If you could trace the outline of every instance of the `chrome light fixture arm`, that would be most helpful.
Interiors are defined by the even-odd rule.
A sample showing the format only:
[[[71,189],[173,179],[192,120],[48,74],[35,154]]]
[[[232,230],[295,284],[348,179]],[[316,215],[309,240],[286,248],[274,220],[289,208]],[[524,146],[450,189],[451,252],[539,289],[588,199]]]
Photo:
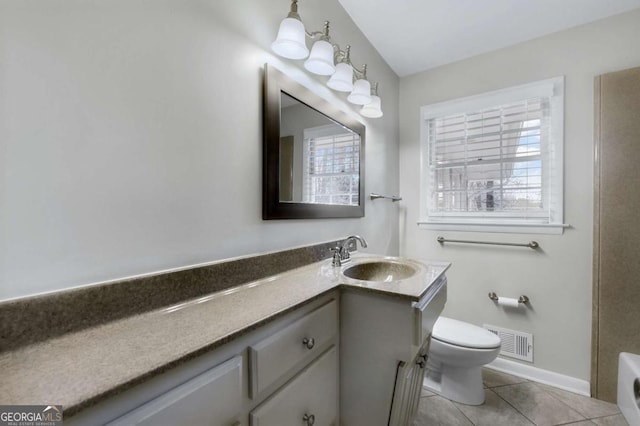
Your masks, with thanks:
[[[341,62],[346,63],[350,65],[352,65],[350,59],[350,51],[351,47],[350,45],[346,45],[345,50],[342,50],[339,45],[340,44],[335,43],[331,43],[334,49],[334,59],[335,63],[339,63]]]
[[[371,93],[373,95],[378,96],[378,82],[377,82],[372,86]]]
[[[322,39],[330,42],[329,31],[329,21],[324,21],[324,27],[322,31],[316,31],[310,32],[304,29],[306,36],[312,39]],[[287,18],[295,19],[301,22],[303,22],[298,12],[298,0],[291,0],[291,6]]]
[[[289,15],[288,13],[287,18],[291,18],[296,19],[300,21],[302,21],[300,16],[298,13],[298,0],[291,0],[291,5]]]
[[[380,107],[380,99],[377,93],[377,88],[373,89],[367,77],[367,64],[359,68],[353,66],[350,57],[350,50],[351,46],[347,45],[344,50],[332,40],[329,34],[330,26],[329,21],[325,21],[322,31],[307,31],[298,12],[298,0],[291,0],[290,12],[281,23],[277,38],[271,45],[274,52],[283,57],[296,60],[308,58],[303,66],[312,73],[319,75],[332,76],[326,85],[337,91],[348,92],[347,101],[357,105],[362,105],[361,114],[369,118],[377,118],[383,116]],[[315,40],[310,53],[305,42],[306,37]]]
[[[324,22],[323,30],[321,31],[316,31],[310,32],[305,29],[305,33],[307,37],[314,40],[318,39],[327,41],[330,43],[334,46],[336,45],[331,41],[331,39],[329,35],[330,24],[329,20]]]
[[[354,79],[356,80],[358,79],[367,80],[367,64],[364,64],[362,70],[360,70],[354,66],[352,65],[353,66],[354,74]]]
[[[335,52],[334,57],[335,63],[345,63],[351,66],[353,70],[355,79],[366,79],[367,64],[364,64],[362,70],[361,70],[354,66],[350,59],[350,52],[351,46],[347,44],[343,51],[337,43],[332,42],[333,47]]]

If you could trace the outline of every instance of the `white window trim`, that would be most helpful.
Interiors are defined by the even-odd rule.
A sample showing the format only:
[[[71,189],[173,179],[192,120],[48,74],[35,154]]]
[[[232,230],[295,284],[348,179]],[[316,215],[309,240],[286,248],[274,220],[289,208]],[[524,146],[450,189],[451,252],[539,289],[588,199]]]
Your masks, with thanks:
[[[429,105],[421,106],[420,119],[421,164],[420,169],[420,217],[418,224],[421,229],[458,231],[545,234],[561,234],[568,225],[563,223],[564,189],[563,185],[564,119],[564,76],[549,79],[486,93]],[[535,97],[548,97],[551,105],[550,128],[549,138],[552,142],[553,151],[548,156],[554,164],[555,175],[549,182],[549,187],[555,187],[555,196],[550,199],[552,214],[551,223],[536,223],[513,220],[500,221],[496,215],[493,219],[468,218],[464,219],[430,217],[428,208],[430,184],[429,161],[429,146],[427,121],[433,118],[492,107]]]

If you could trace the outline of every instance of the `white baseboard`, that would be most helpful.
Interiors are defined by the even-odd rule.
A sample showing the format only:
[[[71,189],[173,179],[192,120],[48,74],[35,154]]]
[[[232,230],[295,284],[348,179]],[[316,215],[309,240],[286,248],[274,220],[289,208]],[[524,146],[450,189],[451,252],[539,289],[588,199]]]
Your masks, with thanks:
[[[586,396],[591,396],[590,391],[590,384],[588,381],[527,365],[499,357],[485,367],[516,376],[562,389],[567,391]]]

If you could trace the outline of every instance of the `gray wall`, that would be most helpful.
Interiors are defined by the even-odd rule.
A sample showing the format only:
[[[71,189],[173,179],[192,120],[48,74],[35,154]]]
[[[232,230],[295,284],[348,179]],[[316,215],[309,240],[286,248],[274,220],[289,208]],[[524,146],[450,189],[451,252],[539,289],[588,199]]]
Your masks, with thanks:
[[[324,241],[356,232],[368,238],[371,252],[394,254],[398,253],[397,204],[366,201],[366,218],[341,220],[261,221],[262,132],[262,64],[272,64],[349,113],[356,113],[344,96],[325,87],[325,79],[303,72],[302,62],[279,59],[269,51],[281,19],[287,15],[290,1],[121,0],[103,1],[71,0],[3,0],[0,4],[0,250],[0,300],[209,261]],[[353,61],[369,64],[369,78],[379,82],[385,116],[378,120],[367,120],[366,190],[392,194],[398,191],[398,79],[347,16],[337,0],[306,0],[299,5],[302,17],[310,30],[320,29],[325,18],[332,22],[332,35],[342,44],[351,43]]]
[[[590,363],[591,293],[593,201],[593,80],[597,74],[640,65],[640,10],[628,13],[403,78],[400,87],[400,190],[406,204],[400,218],[400,251],[402,255],[448,260],[454,262],[449,274],[449,297],[444,314],[480,325],[486,323],[533,333],[535,345],[534,366],[589,381]],[[565,74],[565,222],[572,226],[561,235],[493,234],[418,230],[417,223],[419,212],[419,108],[423,105],[512,86]],[[521,242],[536,239],[542,249],[536,253],[529,249],[455,245],[440,246],[435,239],[439,233],[451,238]],[[511,298],[526,293],[531,299],[531,309],[514,313],[498,308],[486,297],[489,290]]]

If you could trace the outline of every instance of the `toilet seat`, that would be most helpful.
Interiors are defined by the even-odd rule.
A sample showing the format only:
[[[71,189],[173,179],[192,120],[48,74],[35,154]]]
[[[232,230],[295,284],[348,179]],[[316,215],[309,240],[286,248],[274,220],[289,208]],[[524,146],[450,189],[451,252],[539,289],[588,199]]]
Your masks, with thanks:
[[[440,316],[433,327],[432,338],[450,344],[467,348],[484,349],[491,349],[500,347],[501,343],[500,338],[496,335],[483,328],[467,323],[453,319]]]

